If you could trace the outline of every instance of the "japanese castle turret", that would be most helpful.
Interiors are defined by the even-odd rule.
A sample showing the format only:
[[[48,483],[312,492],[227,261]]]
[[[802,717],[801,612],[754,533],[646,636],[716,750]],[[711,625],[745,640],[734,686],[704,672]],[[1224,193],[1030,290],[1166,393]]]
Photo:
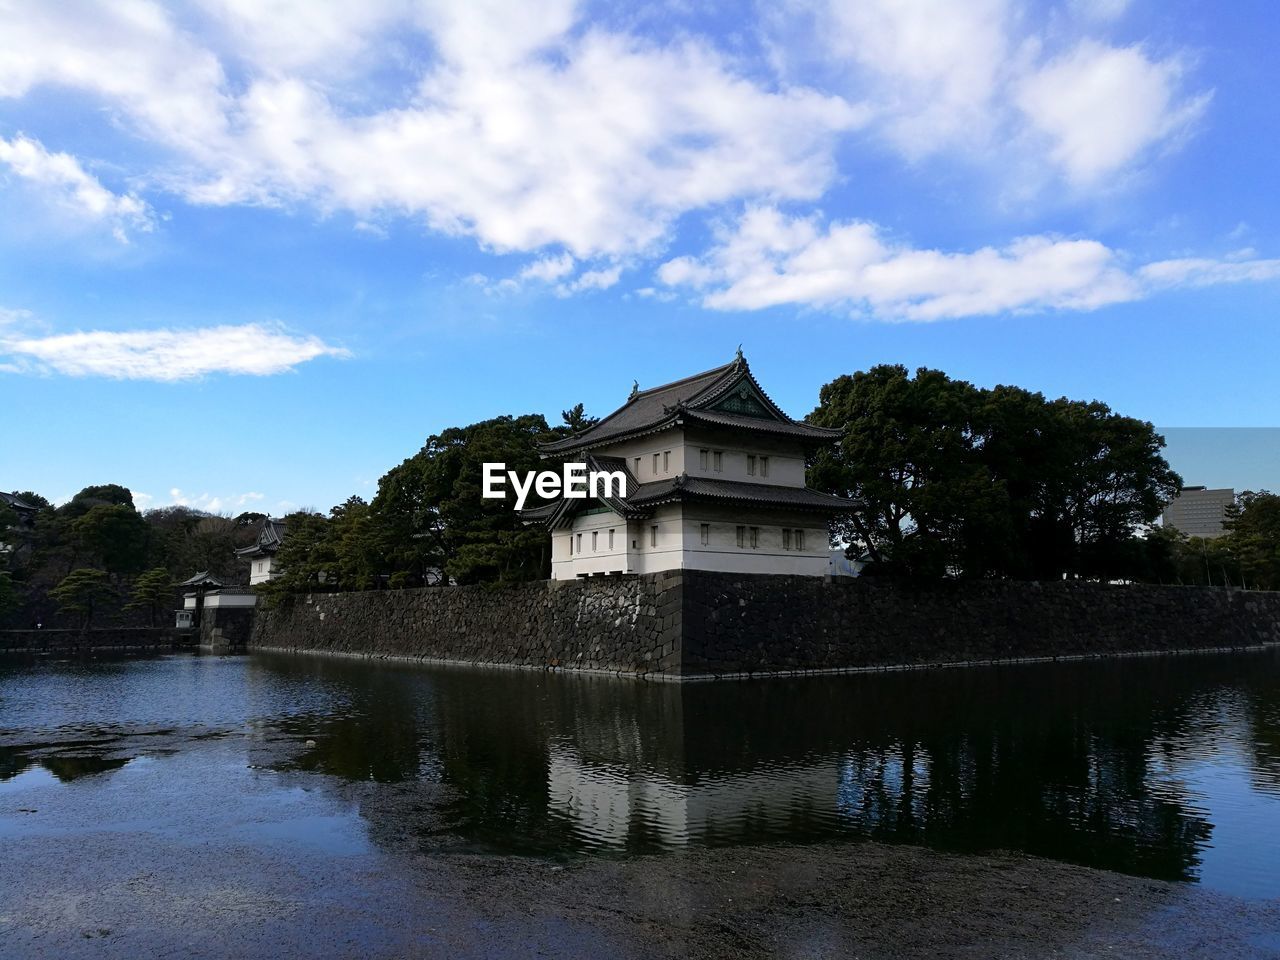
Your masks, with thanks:
[[[267,517],[259,525],[256,541],[249,546],[235,550],[235,556],[250,563],[249,582],[251,586],[271,581],[280,575],[281,571],[275,557],[284,540],[286,533],[286,524],[284,520]]]
[[[588,471],[622,471],[626,478],[624,495],[596,498],[564,498],[522,513],[526,522],[546,524],[552,534],[552,577],[559,580],[598,575],[654,572],[677,569],[822,576],[829,571],[828,520],[851,507],[851,502],[805,486],[806,452],[835,440],[840,432],[791,419],[764,393],[740,351],[732,363],[652,389],[634,389],[624,406],[580,433],[541,446],[543,456],[587,465]]]

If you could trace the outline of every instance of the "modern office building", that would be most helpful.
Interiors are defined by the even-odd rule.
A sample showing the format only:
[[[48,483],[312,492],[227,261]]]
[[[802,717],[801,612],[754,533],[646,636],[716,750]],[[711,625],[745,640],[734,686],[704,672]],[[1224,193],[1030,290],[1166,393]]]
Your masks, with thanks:
[[[1165,526],[1175,528],[1190,537],[1212,538],[1220,536],[1227,532],[1224,527],[1227,508],[1235,502],[1234,490],[1230,488],[1209,489],[1204,486],[1183,487],[1179,495],[1162,512],[1162,521]]]

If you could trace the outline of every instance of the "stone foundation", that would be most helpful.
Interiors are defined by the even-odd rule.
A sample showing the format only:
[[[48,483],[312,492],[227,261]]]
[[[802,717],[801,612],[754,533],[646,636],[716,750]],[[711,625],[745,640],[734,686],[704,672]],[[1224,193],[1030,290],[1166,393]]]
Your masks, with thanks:
[[[298,597],[276,609],[259,611],[253,625],[250,646],[301,651],[555,669],[587,670],[679,679],[788,672],[827,671],[985,661],[1244,648],[1280,642],[1280,594],[1214,588],[1060,582],[956,581],[921,583],[872,578],[838,579],[677,571],[642,576],[494,586],[444,587]]]

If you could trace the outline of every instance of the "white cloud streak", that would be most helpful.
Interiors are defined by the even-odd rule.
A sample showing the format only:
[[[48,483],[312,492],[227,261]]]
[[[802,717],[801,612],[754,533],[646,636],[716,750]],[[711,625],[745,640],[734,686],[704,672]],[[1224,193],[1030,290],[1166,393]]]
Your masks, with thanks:
[[[0,356],[8,356],[11,367],[27,372],[53,372],[69,376],[168,382],[189,380],[217,373],[262,376],[282,373],[317,357],[349,357],[347,350],[327,344],[313,336],[299,336],[255,323],[191,329],[162,329],[139,331],[94,331],[41,336],[0,336]]]
[[[111,192],[95,177],[84,170],[76,158],[64,152],[50,152],[40,143],[23,135],[10,139],[0,138],[0,166],[6,167],[18,177],[52,196],[57,203],[77,217],[89,222],[106,224],[118,241],[127,242],[129,230],[150,231],[154,225],[153,215],[148,205],[133,194],[122,195]]]
[[[715,245],[705,257],[678,257],[660,266],[657,276],[666,286],[697,291],[704,306],[720,310],[753,310],[782,305],[840,308],[883,320],[930,321],[973,316],[1053,310],[1085,310],[1140,299],[1169,288],[1280,278],[1280,260],[1221,261],[1194,259],[1157,261],[1131,271],[1120,254],[1096,240],[1029,235],[1002,247],[955,253],[924,249],[886,240],[878,226],[860,220],[823,225],[817,217],[790,217],[771,207],[749,209],[738,223],[721,231]]]

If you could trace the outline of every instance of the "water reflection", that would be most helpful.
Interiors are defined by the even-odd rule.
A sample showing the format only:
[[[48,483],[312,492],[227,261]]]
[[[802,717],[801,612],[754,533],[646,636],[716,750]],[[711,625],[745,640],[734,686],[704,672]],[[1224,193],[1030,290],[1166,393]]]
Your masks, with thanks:
[[[0,781],[38,762],[62,779],[110,770],[122,754],[102,752],[97,770],[87,749],[33,751],[32,742],[86,737],[91,730],[143,731],[160,722],[222,736],[249,734],[249,765],[317,773],[364,784],[358,807],[376,841],[403,842],[405,828],[435,844],[443,835],[485,848],[554,854],[586,849],[633,852],[701,845],[864,838],[968,851],[1018,851],[1164,879],[1197,880],[1251,895],[1280,896],[1280,652],[1245,656],[1172,658],[681,686],[519,672],[440,669],[267,655],[209,663],[171,658],[104,670],[101,690],[88,675],[63,691],[64,677],[51,667],[43,678],[0,668]],[[67,704],[78,696],[95,723],[112,714],[111,724],[95,726]],[[273,745],[283,738],[298,747],[282,758]]]
[[[341,714],[297,720],[296,731],[318,741],[299,766],[352,779],[437,782],[451,787],[448,815],[457,834],[502,848],[550,852],[587,847],[636,851],[700,844],[862,837],[962,850],[1013,850],[1167,879],[1195,879],[1215,851],[1213,833],[1223,817],[1255,823],[1261,849],[1232,856],[1277,856],[1280,846],[1269,838],[1280,823],[1280,668],[1270,655],[1230,658],[1161,659],[743,683],[651,686],[605,679],[496,672],[436,671],[284,658],[257,658],[255,669],[342,686],[350,708]],[[1206,777],[1246,784],[1225,807],[1205,789]]]

